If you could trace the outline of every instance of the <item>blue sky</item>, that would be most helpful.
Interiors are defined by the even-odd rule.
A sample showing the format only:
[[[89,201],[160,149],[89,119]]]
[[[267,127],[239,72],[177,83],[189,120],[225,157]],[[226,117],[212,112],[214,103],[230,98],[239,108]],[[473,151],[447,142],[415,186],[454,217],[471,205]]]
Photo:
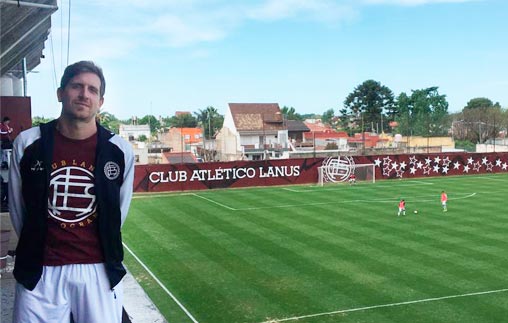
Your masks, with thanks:
[[[157,116],[172,116],[177,111],[197,111],[211,105],[224,114],[229,102],[272,103],[294,107],[298,113],[321,113],[333,107],[337,114],[346,96],[365,80],[373,79],[390,88],[396,96],[403,92],[435,86],[448,98],[450,112],[460,111],[473,97],[486,97],[506,108],[508,103],[508,0],[258,0],[240,1],[218,0],[106,0],[72,1],[71,14],[69,62],[93,60],[104,69],[107,86],[103,109],[122,119],[149,114]],[[58,2],[60,8],[52,17],[52,30],[44,51],[45,57],[34,73],[29,74],[28,93],[32,98],[32,112],[34,116],[57,117],[60,111],[55,92],[67,60],[68,4],[66,0]]]

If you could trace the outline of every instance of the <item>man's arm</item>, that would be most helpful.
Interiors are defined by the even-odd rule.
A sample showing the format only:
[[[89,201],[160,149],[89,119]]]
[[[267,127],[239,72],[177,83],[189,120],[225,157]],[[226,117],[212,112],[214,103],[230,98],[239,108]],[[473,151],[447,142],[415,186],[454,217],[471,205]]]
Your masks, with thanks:
[[[23,149],[20,136],[14,141],[9,171],[8,193],[9,197],[9,211],[12,224],[19,238],[23,226],[25,214],[25,207],[22,195],[20,168],[20,163]]]
[[[128,213],[131,200],[133,193],[133,187],[135,158],[130,144],[129,143],[127,147],[124,151],[125,164],[124,179],[122,186],[120,190],[120,197],[121,219],[121,226],[125,221]]]

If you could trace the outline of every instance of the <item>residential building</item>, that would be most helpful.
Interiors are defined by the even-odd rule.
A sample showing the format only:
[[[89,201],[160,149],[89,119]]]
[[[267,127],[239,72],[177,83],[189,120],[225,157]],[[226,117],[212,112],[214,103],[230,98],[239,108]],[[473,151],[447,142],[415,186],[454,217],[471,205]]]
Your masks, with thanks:
[[[143,135],[146,139],[150,139],[151,136],[150,127],[148,124],[142,125],[127,125],[121,124],[119,127],[119,136],[129,141],[139,140]]]
[[[190,152],[197,157],[198,155],[198,147],[203,146],[203,136],[201,128],[180,128],[172,127],[165,132],[158,135],[159,140],[167,146],[171,147],[171,150],[173,153]]]
[[[242,159],[249,160],[277,159],[289,157],[288,150],[288,131],[286,123],[277,103],[229,103],[229,108],[226,112],[223,127],[216,136],[216,147],[219,159],[225,161]]]

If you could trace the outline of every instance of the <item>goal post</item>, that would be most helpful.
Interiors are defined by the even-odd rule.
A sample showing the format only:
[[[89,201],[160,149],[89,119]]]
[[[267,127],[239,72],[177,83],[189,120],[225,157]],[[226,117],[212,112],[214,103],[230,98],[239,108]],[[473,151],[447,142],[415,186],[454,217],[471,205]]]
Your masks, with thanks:
[[[318,167],[318,186],[322,186],[328,183],[348,183],[354,174],[355,181],[358,182],[375,183],[375,164],[354,164],[352,165],[342,165],[338,166],[336,165],[330,166],[330,165]]]

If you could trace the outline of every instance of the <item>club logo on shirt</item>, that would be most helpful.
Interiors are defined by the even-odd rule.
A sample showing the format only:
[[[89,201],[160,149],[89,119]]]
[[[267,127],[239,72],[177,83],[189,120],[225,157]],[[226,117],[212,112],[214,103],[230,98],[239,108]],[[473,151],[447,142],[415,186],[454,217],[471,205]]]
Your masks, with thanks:
[[[48,203],[48,212],[50,217],[62,222],[61,225],[70,224],[79,224],[81,226],[91,223],[96,216],[96,210],[97,206],[94,185],[94,176],[92,172],[84,167],[70,165],[58,168],[51,173]]]
[[[118,178],[120,174],[120,168],[118,164],[110,161],[105,164],[104,171],[106,177],[110,180],[114,180]]]

